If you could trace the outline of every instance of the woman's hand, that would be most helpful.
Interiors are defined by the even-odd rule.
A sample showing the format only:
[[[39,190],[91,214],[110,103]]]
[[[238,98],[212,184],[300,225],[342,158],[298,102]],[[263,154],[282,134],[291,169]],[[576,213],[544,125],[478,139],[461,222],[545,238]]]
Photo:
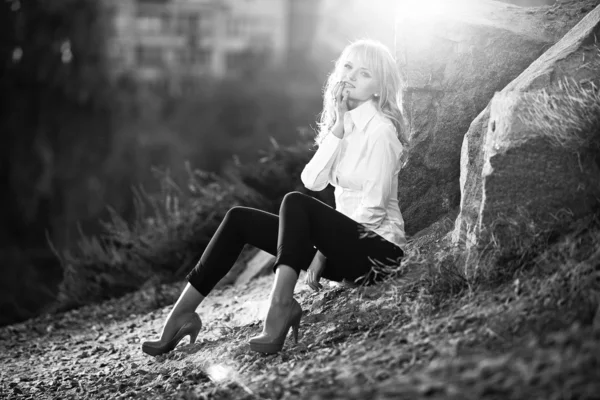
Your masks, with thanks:
[[[348,102],[348,92],[345,88],[345,84],[342,80],[334,85],[333,91],[334,101],[335,116],[336,118],[335,123],[332,129],[332,133],[339,138],[342,138],[344,134],[344,129],[343,125],[345,113],[349,111]]]
[[[318,291],[323,288],[319,281],[325,266],[326,259],[324,255],[318,251],[317,251],[307,271],[305,282],[311,289]]]

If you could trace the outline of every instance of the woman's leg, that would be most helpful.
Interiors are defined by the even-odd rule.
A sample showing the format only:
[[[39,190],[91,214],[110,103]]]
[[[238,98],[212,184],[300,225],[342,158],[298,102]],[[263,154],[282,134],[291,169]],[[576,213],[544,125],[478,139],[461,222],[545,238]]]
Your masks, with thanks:
[[[366,229],[359,223],[344,215],[318,200],[298,192],[292,192],[285,197],[280,210],[279,238],[278,245],[278,256],[274,268],[280,265],[288,265],[298,273],[302,269],[307,269],[315,253],[308,251],[316,246],[327,258],[327,263],[323,276],[329,279],[340,281],[344,279],[353,280],[370,273],[374,261],[390,265],[397,265],[404,254],[401,248],[378,235]]]
[[[228,211],[197,264],[186,277],[190,284],[195,287],[201,295],[207,296],[214,287],[229,271],[239,256],[245,244],[249,244],[276,256],[279,224],[279,216],[256,209],[244,207],[234,207]]]
[[[298,275],[294,269],[286,265],[280,264],[275,272],[275,276],[270,296],[270,304],[263,326],[262,336],[274,337],[284,329],[284,325],[293,306],[293,294]]]
[[[260,210],[243,207],[233,207],[226,215],[215,233],[197,264],[187,277],[188,283],[166,319],[161,335],[161,341],[168,341],[186,321],[212,289],[229,271],[240,254],[245,244],[250,244],[274,255],[276,254],[278,227],[278,216]]]
[[[372,263],[370,259],[389,263],[390,256],[399,261],[403,254],[400,248],[366,229],[360,224],[323,203],[309,196],[294,191],[286,195],[282,202],[279,215],[279,227],[277,257],[274,267],[276,273],[271,295],[271,302],[261,335],[251,339],[251,344],[277,342],[289,327],[285,325],[294,309],[293,291],[300,270],[308,268],[316,252],[315,246],[328,258],[323,277],[339,281],[346,279],[353,280],[370,272]]]
[[[170,340],[181,326],[190,319],[190,314],[194,313],[196,309],[205,297],[201,294],[189,283],[187,283],[184,289],[167,317],[161,333],[160,341],[165,342]]]

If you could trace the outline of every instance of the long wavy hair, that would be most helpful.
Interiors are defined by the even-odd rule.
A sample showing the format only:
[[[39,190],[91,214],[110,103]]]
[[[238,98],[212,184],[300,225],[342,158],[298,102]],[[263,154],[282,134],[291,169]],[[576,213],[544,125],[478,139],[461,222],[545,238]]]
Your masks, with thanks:
[[[399,139],[405,149],[404,153],[406,157],[409,144],[409,132],[408,121],[403,110],[401,76],[395,60],[389,49],[383,44],[377,41],[369,39],[362,39],[351,43],[345,48],[335,63],[334,69],[329,76],[323,90],[323,107],[318,124],[318,134],[315,142],[319,144],[323,137],[328,133],[335,123],[335,107],[333,97],[333,87],[343,78],[343,67],[346,61],[350,56],[354,56],[362,62],[374,75],[379,82],[378,96],[374,103],[377,109],[391,121],[395,127]]]

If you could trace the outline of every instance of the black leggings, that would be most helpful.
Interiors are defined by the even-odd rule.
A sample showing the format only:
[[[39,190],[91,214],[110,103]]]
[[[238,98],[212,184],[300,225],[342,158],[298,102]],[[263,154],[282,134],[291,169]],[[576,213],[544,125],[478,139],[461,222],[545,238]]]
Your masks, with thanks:
[[[229,271],[240,254],[245,244],[249,244],[276,256],[274,270],[281,264],[288,265],[299,274],[301,269],[308,270],[317,249],[326,256],[326,262],[322,277],[335,281],[349,280],[367,283],[373,283],[380,276],[372,273],[373,260],[391,266],[397,266],[404,254],[401,248],[362,226],[355,221],[322,202],[299,192],[291,192],[285,196],[281,205],[279,216],[256,209],[244,207],[234,207],[229,210],[197,264],[187,276],[187,280],[205,297]]]

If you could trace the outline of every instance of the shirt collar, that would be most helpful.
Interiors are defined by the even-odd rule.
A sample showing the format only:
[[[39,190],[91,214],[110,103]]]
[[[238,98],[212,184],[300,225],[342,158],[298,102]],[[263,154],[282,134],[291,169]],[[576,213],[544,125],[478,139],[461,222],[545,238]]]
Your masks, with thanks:
[[[377,109],[374,104],[372,100],[369,100],[354,109],[350,111],[345,114],[345,119],[350,118],[354,124],[359,130],[364,131],[366,126],[370,121],[377,113]]]

